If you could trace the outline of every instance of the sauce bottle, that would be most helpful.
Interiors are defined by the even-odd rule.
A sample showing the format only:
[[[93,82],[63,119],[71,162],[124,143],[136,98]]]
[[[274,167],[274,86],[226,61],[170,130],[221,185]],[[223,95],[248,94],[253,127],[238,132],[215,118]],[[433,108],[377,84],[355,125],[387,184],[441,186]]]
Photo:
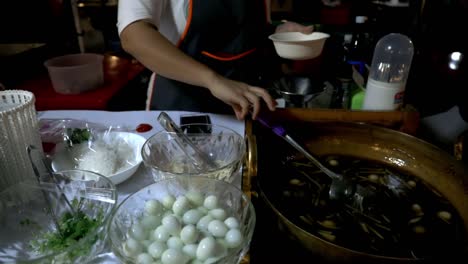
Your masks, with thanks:
[[[402,106],[405,88],[413,56],[414,50],[413,43],[407,36],[396,33],[391,33],[381,38],[377,43],[374,52],[370,71],[367,83],[363,107],[364,110],[397,110]]]

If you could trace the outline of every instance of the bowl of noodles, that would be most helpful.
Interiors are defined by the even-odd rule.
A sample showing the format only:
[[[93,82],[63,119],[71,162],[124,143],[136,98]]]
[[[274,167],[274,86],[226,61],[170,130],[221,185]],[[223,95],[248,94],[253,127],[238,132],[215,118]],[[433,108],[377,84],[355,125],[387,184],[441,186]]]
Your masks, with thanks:
[[[115,131],[99,133],[92,133],[86,129],[73,129],[66,140],[56,146],[52,159],[52,167],[54,171],[59,171],[73,169],[77,169],[90,171],[98,173],[107,177],[116,185],[122,183],[133,175],[137,170],[142,162],[141,149],[145,142],[145,138],[135,133],[120,131]]]

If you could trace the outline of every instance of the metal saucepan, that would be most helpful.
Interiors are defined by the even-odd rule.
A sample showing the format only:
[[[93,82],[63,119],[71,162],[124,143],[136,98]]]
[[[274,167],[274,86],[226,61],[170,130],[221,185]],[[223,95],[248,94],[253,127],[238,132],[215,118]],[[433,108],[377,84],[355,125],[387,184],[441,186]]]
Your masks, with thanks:
[[[306,76],[301,76],[290,75],[284,76],[277,80],[273,82],[272,86],[275,91],[291,106],[296,107],[306,107],[306,103],[319,94],[324,90],[325,85],[321,82],[310,77]]]
[[[299,133],[309,150],[316,156],[337,155],[350,156],[368,160],[373,160],[397,168],[421,179],[433,187],[448,199],[457,210],[463,220],[464,228],[468,230],[468,169],[447,153],[436,147],[415,137],[390,129],[370,125],[353,123],[317,122],[315,123],[302,123]],[[253,182],[257,184],[257,191],[268,206],[278,218],[280,223],[288,233],[303,245],[308,250],[332,262],[363,263],[401,263],[414,262],[414,259],[408,258],[385,257],[351,250],[327,241],[302,229],[283,215],[269,195],[271,188],[282,188],[271,183],[271,175],[264,174],[264,166],[276,166],[270,155],[289,155],[287,148],[282,148],[280,139],[267,130],[259,126],[255,126],[256,148],[250,148],[258,152],[258,164],[249,164]],[[272,144],[276,151],[271,151]]]

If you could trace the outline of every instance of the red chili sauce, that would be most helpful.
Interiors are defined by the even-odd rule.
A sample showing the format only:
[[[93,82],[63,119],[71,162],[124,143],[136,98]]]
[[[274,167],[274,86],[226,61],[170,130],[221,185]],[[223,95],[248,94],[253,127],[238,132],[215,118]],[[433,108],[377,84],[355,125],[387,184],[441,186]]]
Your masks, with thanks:
[[[153,127],[150,124],[144,123],[140,124],[139,124],[136,129],[137,132],[142,133],[150,131]]]

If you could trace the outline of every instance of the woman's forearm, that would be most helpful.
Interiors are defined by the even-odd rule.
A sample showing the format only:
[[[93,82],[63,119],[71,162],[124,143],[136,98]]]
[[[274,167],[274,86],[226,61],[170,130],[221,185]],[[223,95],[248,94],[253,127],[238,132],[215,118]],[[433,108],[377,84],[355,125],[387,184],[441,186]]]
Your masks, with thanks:
[[[189,84],[209,88],[216,80],[217,74],[209,68],[193,59],[181,51],[161,34],[150,24],[144,21],[139,21],[129,25],[120,35],[123,48],[149,69],[163,76]]]
[[[123,48],[132,55],[149,69],[165,77],[193,85],[207,88],[214,96],[232,107],[238,119],[244,119],[252,107],[253,109],[252,117],[255,118],[259,112],[261,100],[265,101],[271,110],[275,110],[275,102],[265,89],[249,85],[245,83],[228,79],[220,75],[205,65],[195,60],[181,51],[156,30],[150,23],[144,21],[140,21],[131,24],[124,29],[120,35]]]

